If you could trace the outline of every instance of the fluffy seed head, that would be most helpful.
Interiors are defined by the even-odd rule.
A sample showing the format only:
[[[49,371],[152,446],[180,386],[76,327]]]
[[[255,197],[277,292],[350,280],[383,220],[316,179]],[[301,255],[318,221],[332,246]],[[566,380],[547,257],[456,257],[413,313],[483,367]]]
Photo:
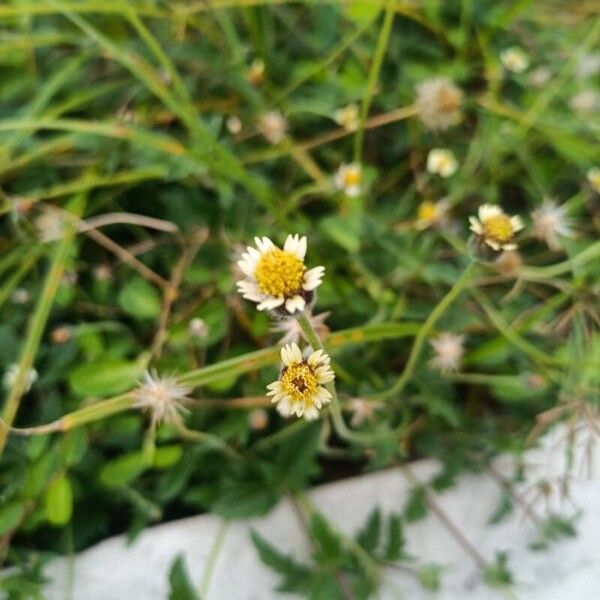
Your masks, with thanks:
[[[438,337],[429,342],[433,348],[435,354],[429,363],[431,367],[444,373],[458,370],[464,351],[464,335],[457,335],[447,332],[438,335]]]
[[[427,168],[428,172],[439,175],[445,178],[449,177],[457,171],[458,167],[458,162],[454,154],[451,150],[444,148],[434,148],[429,153],[427,159]]]
[[[451,81],[443,76],[422,81],[416,88],[416,104],[420,120],[428,129],[443,131],[460,122],[462,117],[461,108],[464,93]]]
[[[554,200],[548,199],[544,199],[543,203],[531,213],[533,228],[532,235],[538,239],[546,242],[550,249],[557,251],[561,248],[559,236],[569,237],[573,237],[574,233],[571,227],[572,221],[567,217],[565,208],[557,204]]]
[[[509,71],[516,73],[523,73],[529,66],[529,58],[522,48],[514,46],[506,49],[501,52],[500,57],[503,66]]]
[[[146,371],[143,379],[139,386],[133,393],[135,400],[134,407],[150,412],[152,428],[163,422],[170,424],[176,424],[181,422],[181,412],[187,410],[179,403],[189,395],[191,388],[181,384],[172,376],[161,377],[154,371]]]
[[[268,142],[274,145],[279,144],[284,138],[289,124],[278,109],[261,114],[258,123],[258,129]]]
[[[21,369],[17,363],[13,363],[8,366],[3,377],[3,385],[6,390],[10,390],[14,387]],[[38,378],[38,371],[32,367],[27,370],[25,377],[25,382],[23,390],[23,394],[29,392],[32,386]]]

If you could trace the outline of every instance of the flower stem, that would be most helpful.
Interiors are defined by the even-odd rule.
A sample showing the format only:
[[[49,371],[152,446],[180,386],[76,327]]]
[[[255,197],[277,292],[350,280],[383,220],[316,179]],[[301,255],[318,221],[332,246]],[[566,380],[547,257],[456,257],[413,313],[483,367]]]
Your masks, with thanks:
[[[469,282],[476,263],[472,260],[467,266],[462,274],[449,291],[436,306],[420,328],[415,338],[408,360],[402,373],[395,383],[388,389],[372,396],[374,399],[387,399],[400,393],[410,379],[414,371],[426,339],[436,323]]]
[[[336,391],[335,380],[325,384],[325,388],[329,391],[332,397],[329,409],[336,433],[344,440],[361,444],[372,444],[387,437],[393,438],[399,436],[405,429],[404,425],[396,429],[376,434],[360,433],[350,430],[347,426],[344,420],[339,399]],[[323,343],[311,324],[309,319],[304,312],[297,314],[296,319],[307,340],[314,350],[325,350]]]

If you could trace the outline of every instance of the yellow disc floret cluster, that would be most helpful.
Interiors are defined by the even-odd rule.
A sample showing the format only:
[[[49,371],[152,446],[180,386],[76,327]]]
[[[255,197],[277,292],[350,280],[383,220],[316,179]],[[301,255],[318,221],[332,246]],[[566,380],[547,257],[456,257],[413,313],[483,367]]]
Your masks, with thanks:
[[[296,255],[277,248],[273,248],[263,254],[258,262],[254,275],[261,291],[266,294],[276,297],[289,297],[299,292],[302,288],[303,280],[306,268],[303,262]]]
[[[318,386],[318,380],[311,366],[306,363],[300,363],[291,365],[285,368],[281,377],[281,389],[292,402],[300,402],[306,405],[311,403]]]
[[[501,244],[505,243],[511,240],[515,232],[510,217],[504,214],[499,214],[488,217],[482,224],[485,236]]]

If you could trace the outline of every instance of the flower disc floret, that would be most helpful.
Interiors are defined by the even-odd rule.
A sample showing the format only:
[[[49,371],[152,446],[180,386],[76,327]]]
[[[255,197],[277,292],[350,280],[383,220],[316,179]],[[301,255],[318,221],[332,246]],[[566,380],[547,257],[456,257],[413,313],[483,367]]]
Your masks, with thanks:
[[[255,277],[262,292],[274,296],[290,296],[296,294],[301,290],[306,267],[303,262],[297,255],[282,250],[278,248],[274,248],[262,255],[255,269]]]

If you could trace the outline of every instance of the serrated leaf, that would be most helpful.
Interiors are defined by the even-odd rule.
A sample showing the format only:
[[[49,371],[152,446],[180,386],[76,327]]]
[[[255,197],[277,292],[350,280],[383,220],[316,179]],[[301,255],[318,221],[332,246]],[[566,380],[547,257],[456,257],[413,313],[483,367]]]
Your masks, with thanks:
[[[404,510],[404,516],[407,522],[414,522],[422,519],[427,515],[428,509],[426,499],[426,493],[424,487],[418,487],[411,490],[410,495]]]
[[[387,541],[384,556],[386,560],[395,561],[400,559],[403,555],[403,550],[405,542],[403,531],[401,518],[397,515],[391,514],[388,520],[388,524]]]
[[[316,561],[323,560],[327,561],[336,559],[340,553],[341,549],[341,541],[339,537],[333,530],[328,522],[323,516],[318,513],[314,513],[311,518],[309,527],[311,535],[319,547],[318,553],[319,557]]]
[[[253,530],[250,535],[263,563],[270,567],[279,573],[283,579],[277,590],[287,592],[297,592],[308,591],[310,588],[310,580],[311,572],[309,568],[288,555],[280,552],[257,532]]]
[[[364,528],[357,533],[356,540],[365,550],[368,554],[373,554],[378,547],[381,529],[381,513],[378,507],[371,511]]]

